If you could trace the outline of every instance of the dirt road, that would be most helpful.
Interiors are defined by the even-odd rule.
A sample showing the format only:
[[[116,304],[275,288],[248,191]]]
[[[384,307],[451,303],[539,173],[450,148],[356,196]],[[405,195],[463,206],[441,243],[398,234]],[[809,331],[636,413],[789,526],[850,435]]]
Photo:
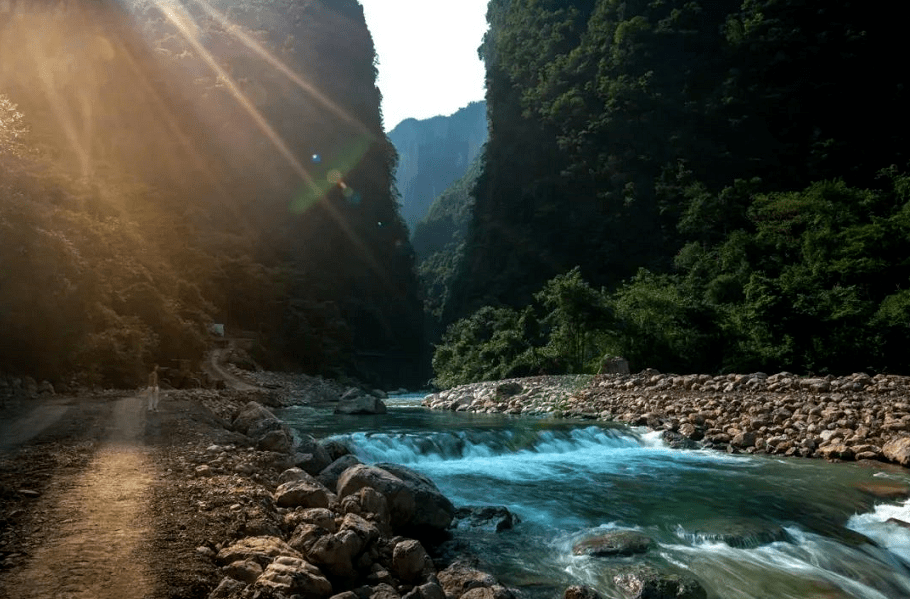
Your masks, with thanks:
[[[144,512],[149,489],[158,476],[143,440],[146,418],[143,396],[136,395],[109,402],[102,410],[107,413],[105,429],[93,457],[84,471],[58,478],[37,501],[44,505],[35,506],[45,524],[34,541],[37,548],[24,565],[0,580],[0,598],[31,599],[65,598],[70,599],[118,599],[145,598],[150,594],[151,585],[143,561],[135,556],[141,540],[149,535],[149,522]],[[31,433],[36,434],[54,423],[40,420],[45,417],[58,420],[76,407],[61,405],[41,405],[18,422],[18,440],[22,441]],[[37,423],[34,428],[22,428],[30,422]]]

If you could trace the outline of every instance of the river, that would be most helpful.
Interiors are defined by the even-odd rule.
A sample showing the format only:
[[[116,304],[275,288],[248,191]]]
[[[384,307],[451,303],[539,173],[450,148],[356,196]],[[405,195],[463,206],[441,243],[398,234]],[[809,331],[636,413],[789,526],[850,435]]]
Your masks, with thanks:
[[[280,414],[297,431],[344,441],[364,463],[397,462],[429,476],[456,506],[505,506],[522,520],[513,529],[504,531],[455,530],[455,540],[479,553],[485,567],[506,585],[516,587],[532,597],[557,597],[570,584],[587,584],[608,598],[625,598],[611,578],[627,564],[645,562],[663,571],[697,578],[712,599],[897,599],[910,597],[910,524],[910,501],[877,499],[884,491],[910,484],[910,477],[903,469],[791,459],[669,449],[656,434],[628,427],[555,419],[431,411],[419,406],[421,395],[391,396],[388,414],[375,416],[342,416],[301,406],[287,409]],[[652,538],[656,543],[644,557],[600,558],[572,555],[575,542],[613,529],[636,530]]]

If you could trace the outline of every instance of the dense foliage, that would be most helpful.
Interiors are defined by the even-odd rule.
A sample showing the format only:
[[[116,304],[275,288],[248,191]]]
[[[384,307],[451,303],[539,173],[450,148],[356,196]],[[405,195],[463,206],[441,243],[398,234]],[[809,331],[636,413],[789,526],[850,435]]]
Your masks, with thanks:
[[[424,382],[422,318],[413,254],[391,189],[395,152],[382,131],[373,45],[357,0],[323,0],[302,3],[284,0],[271,3],[236,3],[228,16],[203,3],[130,3],[128,12],[117,2],[73,2],[50,11],[42,3],[14,2],[0,14],[0,326],[0,369],[65,382],[74,374],[88,381],[124,385],[140,383],[152,362],[173,368],[197,365],[208,343],[208,326],[214,322],[256,334],[261,342],[257,357],[267,366],[327,374],[350,374],[377,385],[397,386]]]
[[[674,370],[785,369],[814,372],[910,368],[899,346],[908,341],[906,188],[910,130],[910,72],[877,70],[903,53],[896,6],[870,12],[854,2],[815,4],[793,0],[655,1],[577,0],[491,0],[488,15],[490,30],[481,49],[486,61],[490,133],[465,250],[442,313],[452,323],[485,305],[522,311],[546,282],[578,265],[587,280],[603,289],[614,320],[602,353],[622,353],[636,365]],[[451,334],[437,350],[437,357],[453,344]]]

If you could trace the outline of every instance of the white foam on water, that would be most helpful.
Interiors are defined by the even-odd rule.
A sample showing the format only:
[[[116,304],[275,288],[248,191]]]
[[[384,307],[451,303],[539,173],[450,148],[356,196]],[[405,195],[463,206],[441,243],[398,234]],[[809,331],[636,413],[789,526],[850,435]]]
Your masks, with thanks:
[[[879,599],[895,599],[899,597],[910,597],[910,576],[885,578],[884,573],[891,570],[890,565],[877,560],[876,556],[855,548],[848,548],[832,540],[788,526],[786,530],[793,542],[779,541],[752,548],[737,548],[718,541],[699,541],[690,545],[661,545],[660,556],[676,567],[686,570],[712,588],[720,596],[730,599],[762,599],[769,596],[778,599],[804,599],[808,597]],[[875,589],[871,584],[888,588],[888,593]]]
[[[868,537],[884,548],[895,555],[905,563],[910,565],[910,499],[901,504],[881,504],[876,506],[872,512],[855,515],[848,520],[847,527]]]

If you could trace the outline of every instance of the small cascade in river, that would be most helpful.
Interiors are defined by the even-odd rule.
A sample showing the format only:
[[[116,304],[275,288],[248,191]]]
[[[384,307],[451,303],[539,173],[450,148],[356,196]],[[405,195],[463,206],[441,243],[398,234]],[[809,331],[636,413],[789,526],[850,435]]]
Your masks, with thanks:
[[[859,465],[669,449],[657,435],[626,427],[560,420],[430,411],[399,398],[384,416],[343,416],[305,408],[289,408],[281,415],[298,431],[345,442],[364,463],[401,463],[430,477],[457,506],[505,506],[522,520],[515,528],[501,532],[457,529],[453,533],[462,546],[472,548],[494,575],[532,597],[558,597],[569,584],[587,584],[608,598],[624,598],[612,577],[634,562],[698,579],[712,599],[896,599],[910,596],[910,502],[878,500],[863,490],[887,476],[895,483],[910,485],[910,477],[898,468],[883,474]],[[632,530],[654,540],[650,550],[640,556],[607,558],[575,555],[572,547],[580,541],[615,530]]]

